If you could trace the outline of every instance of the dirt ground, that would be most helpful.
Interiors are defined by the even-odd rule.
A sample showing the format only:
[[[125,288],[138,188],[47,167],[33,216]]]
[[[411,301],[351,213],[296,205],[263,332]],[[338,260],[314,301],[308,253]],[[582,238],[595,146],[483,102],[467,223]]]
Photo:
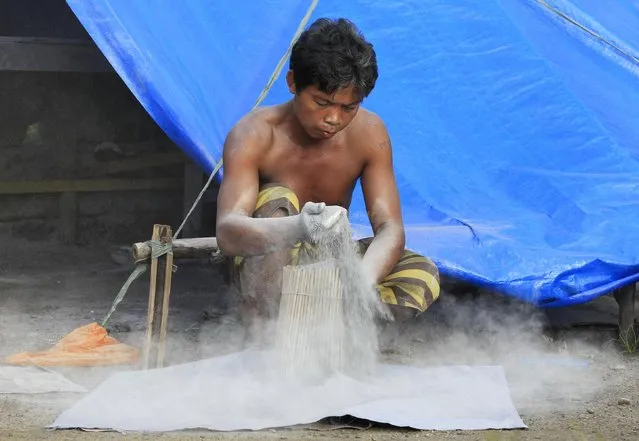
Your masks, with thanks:
[[[388,427],[339,429],[328,425],[237,433],[190,431],[158,435],[126,434],[127,439],[233,440],[256,439],[276,440],[311,439],[377,440],[392,439],[531,440],[639,440],[639,356],[623,354],[615,343],[616,303],[609,296],[590,303],[560,310],[538,311],[499,296],[486,294],[478,297],[444,294],[439,302],[423,316],[406,326],[387,328],[382,335],[384,355],[389,360],[420,365],[456,363],[493,363],[505,366],[514,402],[529,429],[512,431],[448,432],[419,431]],[[46,349],[74,328],[103,319],[115,295],[130,273],[132,267],[115,262],[120,255],[111,250],[19,242],[5,239],[0,254],[0,358],[20,351]],[[233,302],[226,293],[220,272],[211,265],[181,263],[175,275],[172,298],[168,363],[176,363],[220,355],[239,349],[242,337]],[[80,398],[80,394],[48,394],[34,395],[0,394],[0,439],[103,440],[122,439],[123,434],[47,430],[46,426]],[[112,335],[124,342],[140,347],[146,319],[147,279],[143,276],[132,287],[109,324]],[[130,368],[120,366],[105,368],[54,368],[69,379],[90,389],[115,371]]]

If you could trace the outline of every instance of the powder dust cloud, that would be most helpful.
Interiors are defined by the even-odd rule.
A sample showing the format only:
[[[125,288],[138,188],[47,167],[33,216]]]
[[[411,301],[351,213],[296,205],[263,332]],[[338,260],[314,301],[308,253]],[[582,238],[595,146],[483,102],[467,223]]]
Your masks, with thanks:
[[[401,324],[386,335],[383,344],[404,363],[416,366],[495,365],[504,367],[513,401],[521,413],[539,415],[551,412],[562,412],[582,406],[613,387],[615,367],[624,364],[623,357],[612,343],[612,337],[604,335],[599,331],[592,335],[580,332],[571,337],[553,338],[547,334],[548,321],[542,311],[530,305],[519,303],[501,295],[485,293],[478,298],[450,295],[444,292],[439,302],[412,323]]]
[[[516,408],[524,414],[567,410],[593,399],[610,385],[610,367],[623,363],[619,354],[606,345],[578,340],[564,344],[545,337],[543,314],[534,308],[509,301],[501,296],[483,296],[473,301],[444,293],[432,307],[418,318],[404,323],[392,323],[373,289],[364,283],[357,250],[346,221],[337,235],[322,236],[317,253],[305,265],[317,261],[336,261],[342,273],[345,319],[351,350],[346,352],[349,368],[327,375],[311,384],[285,377],[277,370],[276,351],[248,357],[236,369],[217,379],[210,379],[203,370],[192,377],[202,379],[198,389],[176,387],[166,390],[164,401],[182,399],[190,393],[200,409],[225,413],[225,405],[215,400],[221,394],[233,398],[234,402],[225,404],[255,409],[256,415],[272,407],[273,401],[282,403],[277,412],[292,418],[335,403],[346,403],[410,391],[413,386],[409,378],[375,378],[375,370],[381,363],[394,363],[419,367],[459,365],[500,365],[504,367]],[[44,286],[36,289],[31,279],[23,288],[16,282],[7,283],[0,299],[0,332],[3,356],[19,350],[45,349],[75,327],[101,318],[110,306],[114,283],[104,281],[96,283],[96,274],[88,273],[80,279],[58,277],[37,279]],[[193,342],[185,327],[177,327],[181,313],[181,295],[177,287],[173,291],[167,353],[168,365],[235,353],[241,350],[242,328],[229,314],[224,314]],[[120,340],[141,347],[145,319],[147,284],[139,283],[115,313],[112,323],[136,323],[129,332],[115,333]],[[125,365],[105,368],[57,369],[90,389],[101,383],[110,373],[133,369]],[[88,299],[89,287],[95,288],[104,284],[105,297],[99,304]],[[62,292],[71,309],[63,311],[61,304],[51,301]],[[364,394],[359,387],[363,382],[371,386]],[[206,389],[211,397],[204,399],[200,389]],[[119,281],[128,274],[123,272],[114,278]],[[300,393],[309,398],[300,403]],[[468,389],[468,396],[472,397],[475,391]],[[271,324],[273,335],[277,322]]]
[[[504,368],[515,405],[523,412],[537,413],[564,410],[592,399],[609,387],[610,368],[623,362],[621,356],[611,345],[604,342],[575,339],[571,341],[555,341],[545,334],[546,320],[542,311],[530,305],[522,304],[504,296],[487,294],[471,299],[442,293],[441,298],[431,308],[416,319],[401,323],[394,323],[389,312],[383,307],[374,288],[366,286],[356,243],[352,240],[349,221],[344,217],[336,233],[322,235],[311,259],[306,263],[336,261],[341,274],[344,299],[344,325],[348,339],[347,366],[339,373],[366,381],[367,376],[373,381],[376,366],[380,363],[397,363],[410,366],[426,367],[458,365],[498,365]],[[317,328],[317,357],[321,357],[321,347],[335,343],[321,337],[330,335],[325,329]],[[392,379],[387,379],[386,389],[399,389],[411,386],[399,380],[394,384]]]

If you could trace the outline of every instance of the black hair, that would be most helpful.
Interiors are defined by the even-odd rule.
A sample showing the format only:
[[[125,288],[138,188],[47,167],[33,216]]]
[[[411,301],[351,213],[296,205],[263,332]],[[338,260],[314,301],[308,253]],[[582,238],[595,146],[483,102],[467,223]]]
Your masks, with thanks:
[[[320,18],[313,23],[300,36],[293,47],[290,59],[290,68],[293,74],[296,91],[300,92],[308,86],[314,85],[321,91],[330,95],[341,89],[352,85],[362,99],[368,96],[374,88],[378,75],[378,71],[376,55],[372,44],[367,41],[352,22],[343,18],[332,20],[325,18]]]

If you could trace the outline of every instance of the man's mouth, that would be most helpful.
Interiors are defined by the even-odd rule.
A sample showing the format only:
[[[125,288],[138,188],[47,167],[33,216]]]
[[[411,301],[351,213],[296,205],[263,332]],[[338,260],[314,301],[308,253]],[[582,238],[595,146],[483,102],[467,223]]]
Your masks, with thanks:
[[[331,137],[335,135],[336,131],[329,131],[321,129],[320,128],[320,133],[323,137],[327,138]]]

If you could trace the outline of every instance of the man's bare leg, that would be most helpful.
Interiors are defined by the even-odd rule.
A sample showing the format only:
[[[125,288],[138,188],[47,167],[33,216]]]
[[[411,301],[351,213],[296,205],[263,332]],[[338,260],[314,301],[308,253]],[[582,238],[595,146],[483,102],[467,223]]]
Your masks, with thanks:
[[[256,346],[263,347],[270,344],[273,333],[271,328],[276,322],[278,314],[281,294],[282,276],[283,267],[290,261],[290,250],[286,249],[281,251],[260,256],[246,257],[240,272],[240,299],[239,306],[241,318],[244,325],[246,334],[245,341],[245,346]],[[285,210],[279,210],[271,217],[283,217],[287,215]]]

